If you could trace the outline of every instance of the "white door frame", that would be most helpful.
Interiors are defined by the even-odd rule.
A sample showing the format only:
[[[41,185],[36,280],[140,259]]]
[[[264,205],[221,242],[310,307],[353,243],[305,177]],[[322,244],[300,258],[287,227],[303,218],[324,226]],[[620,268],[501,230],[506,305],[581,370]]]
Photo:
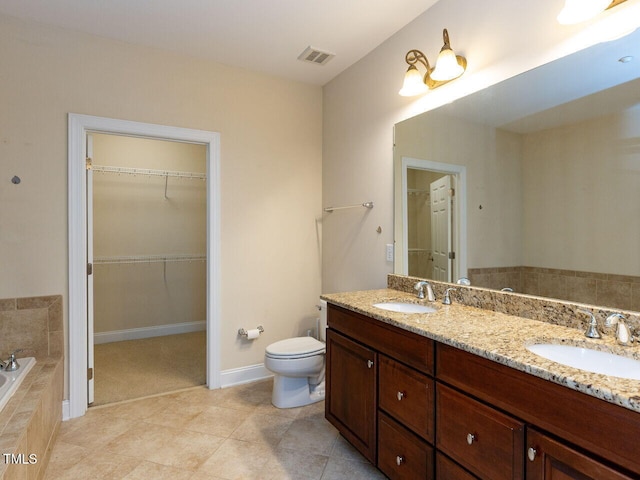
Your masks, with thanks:
[[[86,148],[85,137],[88,132],[107,133],[203,144],[207,146],[206,158],[207,170],[207,384],[210,389],[220,388],[220,277],[220,133],[69,113],[68,119],[68,169],[69,273],[69,327],[68,332],[69,364],[69,402],[68,419],[84,415],[88,407],[87,376],[87,247],[86,167]]]
[[[444,163],[409,157],[401,157],[401,164],[402,230],[402,251],[403,271],[398,273],[408,275],[408,234],[407,217],[408,213],[407,196],[407,172],[408,168],[425,170],[452,175],[456,191],[453,204],[454,218],[454,230],[453,247],[456,254],[457,265],[452,273],[454,281],[458,278],[467,276],[467,229],[466,166],[461,165]]]

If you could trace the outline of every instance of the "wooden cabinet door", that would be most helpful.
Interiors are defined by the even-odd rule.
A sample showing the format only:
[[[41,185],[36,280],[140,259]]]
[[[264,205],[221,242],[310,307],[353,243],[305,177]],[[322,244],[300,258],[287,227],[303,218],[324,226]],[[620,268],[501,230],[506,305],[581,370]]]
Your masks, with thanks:
[[[376,459],[377,403],[376,395],[377,387],[377,356],[376,352],[328,328],[327,335],[325,416],[356,449],[375,465]]]
[[[630,480],[638,477],[631,477],[623,474],[595,460],[591,457],[572,449],[549,437],[533,429],[527,429],[527,445],[526,476],[527,480]]]

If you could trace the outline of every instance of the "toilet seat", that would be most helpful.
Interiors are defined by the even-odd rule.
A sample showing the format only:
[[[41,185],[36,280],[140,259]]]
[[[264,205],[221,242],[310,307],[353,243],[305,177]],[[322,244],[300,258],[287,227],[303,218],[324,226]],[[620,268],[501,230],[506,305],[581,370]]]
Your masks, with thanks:
[[[265,355],[270,358],[283,359],[294,359],[305,358],[325,353],[326,349],[325,344],[312,337],[296,337],[275,342],[266,347]]]

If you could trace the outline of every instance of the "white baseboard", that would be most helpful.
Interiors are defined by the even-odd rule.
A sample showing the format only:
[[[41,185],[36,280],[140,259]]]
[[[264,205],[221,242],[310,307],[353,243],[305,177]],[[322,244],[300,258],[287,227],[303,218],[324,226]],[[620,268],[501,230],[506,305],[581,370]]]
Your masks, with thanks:
[[[256,381],[272,377],[274,374],[265,368],[264,364],[258,364],[249,366],[226,370],[221,372],[221,387],[224,388]]]
[[[206,321],[189,322],[165,325],[128,329],[96,333],[94,335],[94,344],[101,344],[122,341],[156,337],[161,336],[201,331],[206,329]]]
[[[70,411],[70,404],[69,400],[63,400],[62,405],[62,421],[65,421],[70,419],[71,418]]]

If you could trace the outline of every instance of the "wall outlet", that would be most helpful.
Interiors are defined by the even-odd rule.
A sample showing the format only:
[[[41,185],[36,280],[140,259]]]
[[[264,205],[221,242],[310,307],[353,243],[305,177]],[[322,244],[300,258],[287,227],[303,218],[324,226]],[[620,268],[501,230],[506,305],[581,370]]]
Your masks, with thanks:
[[[392,262],[394,259],[394,245],[392,244],[386,244],[386,261]]]

